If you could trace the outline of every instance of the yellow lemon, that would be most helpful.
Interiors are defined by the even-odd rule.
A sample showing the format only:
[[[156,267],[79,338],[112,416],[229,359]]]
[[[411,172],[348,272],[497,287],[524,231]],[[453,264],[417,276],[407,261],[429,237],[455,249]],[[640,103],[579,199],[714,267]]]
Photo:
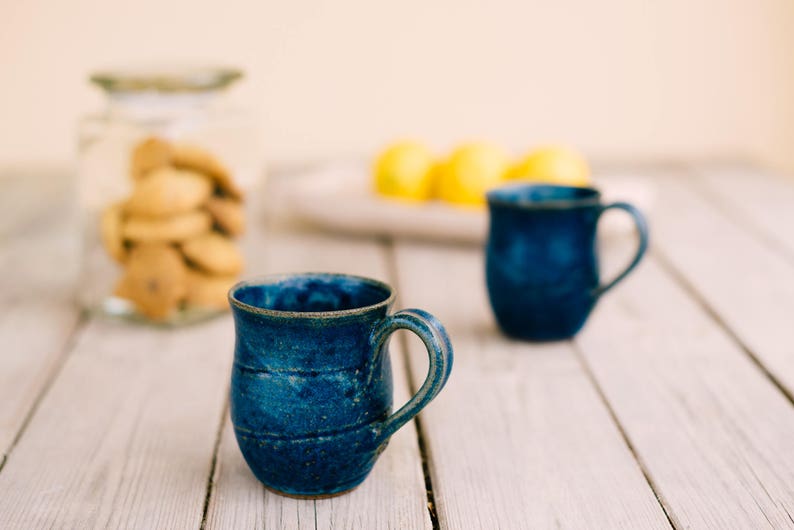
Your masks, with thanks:
[[[506,173],[510,166],[509,156],[500,147],[485,143],[471,143],[459,147],[453,152],[441,168],[438,185],[438,195],[441,199],[451,203],[466,205],[479,205],[485,203],[485,192],[500,184],[504,179]]]
[[[433,184],[435,161],[433,154],[429,149],[420,143],[411,141],[405,141],[392,144],[376,158],[374,169],[375,190],[382,195],[413,201],[423,201],[429,199],[433,191]]]
[[[431,180],[432,184],[431,189],[431,198],[440,198],[440,185],[443,174],[445,170],[445,160],[438,160],[436,162],[431,170]]]
[[[578,153],[572,149],[560,146],[549,146],[534,150],[530,154],[511,169],[508,175],[508,179],[515,179],[554,184],[574,186],[587,186],[591,184],[589,167],[585,159]]]

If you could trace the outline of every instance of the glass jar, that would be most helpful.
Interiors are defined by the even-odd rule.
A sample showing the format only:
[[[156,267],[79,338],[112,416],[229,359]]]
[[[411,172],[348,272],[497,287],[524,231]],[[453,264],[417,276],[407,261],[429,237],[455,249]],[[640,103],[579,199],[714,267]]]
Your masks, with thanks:
[[[262,170],[255,121],[251,113],[223,106],[220,94],[242,75],[234,69],[192,69],[182,70],[132,72],[118,71],[93,74],[90,79],[107,93],[107,107],[100,113],[84,117],[79,126],[78,192],[84,236],[80,302],[90,310],[156,323],[173,324],[192,322],[228,310],[226,293],[245,267],[239,239],[245,231],[244,197],[255,185]]]

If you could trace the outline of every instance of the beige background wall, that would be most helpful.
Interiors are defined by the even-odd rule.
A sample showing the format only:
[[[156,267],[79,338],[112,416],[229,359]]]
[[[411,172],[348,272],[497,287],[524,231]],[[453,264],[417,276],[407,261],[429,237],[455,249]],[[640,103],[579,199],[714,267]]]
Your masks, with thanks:
[[[205,59],[242,65],[249,73],[248,80],[233,92],[232,98],[256,108],[264,123],[263,146],[272,161],[366,154],[392,137],[409,135],[425,139],[440,148],[466,138],[490,138],[516,150],[537,142],[566,141],[599,158],[618,159],[743,156],[794,169],[794,2],[788,0],[587,0],[525,1],[405,0],[389,2],[370,0],[222,1],[0,0],[0,165],[65,163],[72,158],[75,120],[83,112],[100,107],[103,98],[83,80],[94,67],[157,59]]]

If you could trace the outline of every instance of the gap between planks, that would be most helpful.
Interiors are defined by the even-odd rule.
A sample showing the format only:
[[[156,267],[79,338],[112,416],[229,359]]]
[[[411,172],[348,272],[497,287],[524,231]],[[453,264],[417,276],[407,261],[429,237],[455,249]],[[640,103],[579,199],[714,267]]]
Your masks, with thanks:
[[[680,526],[674,523],[668,504],[665,501],[658,487],[653,480],[647,467],[638,453],[624,427],[619,420],[612,405],[608,400],[601,385],[596,378],[589,364],[582,353],[581,347],[574,340],[570,340],[569,342],[584,372],[592,384],[599,398],[604,405],[608,413],[616,427],[626,446],[636,462],[648,486],[654,495],[668,522],[672,528],[680,528]]]
[[[594,315],[594,323],[575,341],[620,420],[644,468],[652,478],[654,490],[661,493],[663,505],[677,527],[755,527],[774,518],[780,525],[791,498],[785,477],[790,474],[790,455],[780,451],[793,427],[790,403],[777,391],[683,287],[653,258],[619,292],[612,295]],[[667,317],[678,319],[665,329],[659,327]],[[649,327],[656,328],[655,335],[649,335]]]
[[[685,165],[675,177],[685,176],[689,178],[676,180],[684,183],[687,191],[714,210],[726,223],[756,242],[764,249],[778,256],[790,265],[794,265],[794,250],[756,219],[752,209],[732,207],[732,198],[725,195],[724,191],[715,188],[713,181],[714,171]],[[790,403],[794,404],[794,391],[766,365],[761,355],[749,343],[753,341],[752,334],[742,339],[742,333],[733,329],[728,322],[729,319],[721,314],[718,308],[719,303],[710,301],[707,293],[702,292],[693,281],[688,278],[686,273],[663,248],[666,245],[654,245],[651,252],[662,267],[700,306],[706,313],[756,366],[761,373],[783,394]],[[747,169],[743,171],[757,171],[760,187],[764,182],[775,178],[760,169]],[[727,167],[728,174],[724,178],[729,179],[742,178],[730,174],[731,170],[738,172],[739,168]],[[669,180],[673,176],[661,176]],[[674,250],[670,249],[671,253],[675,254]]]
[[[53,365],[49,369],[42,386],[40,390],[34,399],[17,432],[0,460],[0,473],[2,472],[14,449],[19,443],[32,419],[35,415],[40,405],[60,373],[75,344],[80,333],[85,327],[89,319],[87,312],[81,312],[73,327],[69,332],[64,342],[64,346],[60,350]]]
[[[210,468],[207,479],[206,491],[205,498],[202,510],[202,514],[200,528],[202,530],[206,529],[207,519],[211,497],[213,492],[215,481],[215,477],[218,461],[218,454],[226,416],[229,412],[230,400],[230,388],[227,388],[226,396],[219,419],[210,463]]]
[[[696,183],[689,188],[713,207],[727,220],[739,229],[749,233],[772,252],[781,256],[794,266],[794,251],[767,231],[750,215],[732,208],[726,199],[719,195],[698,171],[688,169],[688,173]],[[763,363],[759,357],[738,335],[725,321],[711,304],[699,293],[694,285],[686,279],[684,275],[667,256],[660,252],[656,252],[658,261],[701,306],[724,331],[755,364],[758,368],[789,401],[794,405],[794,395],[785,386]]]
[[[653,490],[662,493],[662,505],[678,526],[703,525],[706,520],[727,522],[726,514],[754,525],[787,520],[788,489],[778,476],[787,472],[786,458],[775,444],[785,445],[786,431],[790,431],[791,403],[725,321],[716,313],[706,294],[699,294],[698,272],[708,274],[705,268],[672,266],[667,250],[679,261],[688,241],[691,246],[717,228],[714,213],[702,212],[694,200],[682,202],[678,212],[669,198],[654,218],[658,236],[645,264],[596,311],[596,325],[586,328],[578,342],[579,350],[625,428],[639,459],[653,481]],[[659,372],[642,383],[667,380],[667,384],[647,391],[628,381],[634,374],[603,366],[609,358],[620,361],[635,364],[634,358],[648,357],[648,367]],[[652,423],[644,423],[637,413],[639,407],[628,403],[644,396],[659,402],[666,397],[672,402],[665,412],[655,404],[647,411]],[[664,435],[659,426],[662,419],[676,426],[668,441],[654,440],[649,431]],[[687,482],[702,498],[699,504],[681,495],[681,486]],[[778,415],[767,430],[761,418],[765,404]],[[684,216],[672,238],[669,220],[661,211],[667,211],[670,217]],[[683,186],[682,180],[660,178],[660,189],[667,183]],[[674,449],[682,450],[679,463],[669,457]],[[689,377],[683,362],[701,376]],[[654,363],[648,355],[656,347],[655,357],[665,359]],[[644,337],[655,333],[655,347]],[[607,353],[613,340],[617,353]],[[704,227],[695,223],[704,215]],[[625,326],[613,321],[620,315]],[[661,332],[668,320],[672,326]],[[671,416],[677,409],[678,419]],[[624,385],[633,390],[622,391]],[[700,452],[696,458],[690,452]]]
[[[76,303],[74,287],[77,277],[76,261],[78,229],[68,203],[68,188],[60,178],[52,187],[41,178],[9,180],[7,191],[0,200],[6,206],[0,219],[0,238],[3,242],[0,264],[3,280],[0,284],[0,305],[4,310],[0,335],[15,346],[7,352],[0,369],[9,368],[0,379],[11,385],[0,385],[3,398],[0,413],[0,473],[6,468],[12,452],[26,431],[42,400],[60,373],[76,339],[88,320]],[[51,263],[62,262],[65,266],[52,269]],[[46,301],[40,297],[46,292]]]
[[[227,385],[224,401],[221,412],[218,419],[210,461],[209,471],[207,475],[205,493],[199,528],[201,530],[205,530],[207,527],[212,498],[216,491],[215,487],[220,479],[220,467],[219,463],[221,456],[219,455],[221,443],[227,418],[230,412],[230,386]],[[317,528],[316,507],[313,507],[314,511],[314,523],[315,529]],[[263,493],[268,494],[264,489]]]
[[[780,255],[794,265],[794,251],[767,230],[748,213],[732,207],[729,201],[719,191],[714,189],[712,184],[708,179],[708,175],[704,175],[702,171],[686,167],[684,170],[690,178],[692,185],[688,187],[703,200],[709,204],[737,228],[748,232],[771,251]],[[768,179],[777,178],[766,174],[761,178]]]
[[[415,425],[419,452],[421,457],[427,501],[427,508],[433,530],[440,530],[440,523],[435,504],[435,498],[430,470],[432,460],[429,445],[425,443],[425,436],[420,413],[412,421]],[[387,270],[386,271],[393,289],[398,293],[397,303],[400,301],[399,295],[400,291],[399,278],[397,271],[397,263],[393,239],[385,238],[380,242],[383,245]],[[414,379],[414,371],[408,346],[404,334],[400,334],[398,347],[406,365],[409,391],[411,395],[415,395],[420,387]]]
[[[725,321],[716,310],[663,252],[655,248],[651,253],[660,266],[682,289],[686,291],[715,324],[750,360],[764,377],[794,405],[794,397],[778,378],[767,368],[756,354],[737,334]]]
[[[434,313],[446,325],[459,352],[450,385],[420,417],[430,454],[430,468],[441,526],[453,528],[527,528],[550,525],[670,528],[670,523],[607,412],[568,345],[533,345],[506,339],[497,332],[489,314],[482,277],[482,258],[478,251],[443,245],[400,243],[396,252],[404,300]],[[411,343],[416,381],[421,380],[424,371],[416,363],[424,348],[418,343]]]

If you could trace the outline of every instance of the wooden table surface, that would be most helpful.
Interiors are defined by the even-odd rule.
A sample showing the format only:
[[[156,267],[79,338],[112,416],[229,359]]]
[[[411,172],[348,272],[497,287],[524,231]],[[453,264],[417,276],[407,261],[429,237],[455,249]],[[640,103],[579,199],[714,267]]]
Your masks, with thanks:
[[[237,448],[228,417],[228,393],[234,329],[228,315],[199,326],[165,330],[83,315],[72,302],[77,276],[75,224],[68,220],[64,181],[6,177],[0,185],[0,528],[275,528],[455,528],[794,528],[794,180],[744,166],[680,166],[623,171],[654,186],[655,201],[651,219],[652,249],[637,271],[601,301],[583,331],[573,341],[538,345],[507,340],[497,332],[485,298],[482,252],[477,248],[335,236],[253,220],[246,244],[250,274],[306,270],[344,271],[385,279],[399,288],[398,307],[421,307],[434,313],[447,325],[456,351],[450,383],[420,417],[397,433],[362,487],[347,495],[318,501],[284,498],[266,491],[249,472]],[[402,334],[391,346],[397,403],[404,401],[424,378],[427,359],[419,340]],[[631,251],[632,240],[610,241],[602,256],[610,271]]]

